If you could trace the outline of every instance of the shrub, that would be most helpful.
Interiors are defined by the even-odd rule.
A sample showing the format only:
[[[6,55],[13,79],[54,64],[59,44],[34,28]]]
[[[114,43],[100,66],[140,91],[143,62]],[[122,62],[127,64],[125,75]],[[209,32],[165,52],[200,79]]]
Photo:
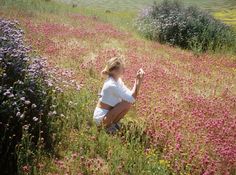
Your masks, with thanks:
[[[17,170],[17,160],[16,147],[21,141],[23,132],[28,132],[30,143],[29,147],[33,149],[39,144],[48,150],[53,150],[52,147],[53,141],[52,136],[53,128],[52,130],[53,113],[53,97],[52,99],[53,90],[47,83],[46,75],[43,71],[43,63],[41,58],[34,57],[30,56],[30,49],[24,45],[23,36],[23,31],[18,26],[17,22],[12,22],[4,19],[0,19],[0,96],[0,168],[1,174],[14,174]],[[42,145],[42,140],[44,140]]]
[[[191,49],[197,51],[204,52],[208,50],[216,51],[223,50],[235,49],[235,34],[232,28],[218,20],[214,19],[209,13],[203,11],[196,7],[190,6],[191,7],[186,7],[181,3],[177,1],[164,0],[162,3],[158,4],[156,3],[152,6],[142,11],[137,19],[136,24],[137,29],[141,33],[146,37],[150,39],[159,41],[161,43],[168,43],[172,45],[176,45],[182,48],[187,49]]]

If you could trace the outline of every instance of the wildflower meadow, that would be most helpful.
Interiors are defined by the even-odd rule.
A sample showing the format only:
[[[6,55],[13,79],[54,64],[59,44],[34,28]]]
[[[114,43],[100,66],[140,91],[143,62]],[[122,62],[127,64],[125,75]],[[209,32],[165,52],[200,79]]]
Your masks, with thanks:
[[[222,52],[195,52],[175,46],[146,39],[137,29],[137,17],[141,14],[136,10],[108,10],[104,7],[83,6],[51,0],[39,1],[34,0],[24,1],[2,0],[0,4],[0,109],[0,174],[71,175],[121,175],[236,175],[236,59],[235,52],[227,52],[227,49]],[[121,130],[114,134],[108,134],[103,129],[96,126],[92,117],[104,79],[100,73],[108,59],[119,55],[125,56],[126,65],[123,80],[128,87],[132,88],[137,71],[141,66],[146,73],[136,102],[129,112],[121,122],[122,126]]]

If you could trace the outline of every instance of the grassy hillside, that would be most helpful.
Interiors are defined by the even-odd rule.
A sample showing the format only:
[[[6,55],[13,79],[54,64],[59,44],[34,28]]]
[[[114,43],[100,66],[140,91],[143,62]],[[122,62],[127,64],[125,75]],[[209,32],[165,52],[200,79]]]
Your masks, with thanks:
[[[236,30],[236,10],[235,10],[236,8],[232,9],[229,9],[221,10],[214,12],[215,17],[222,20],[223,21],[227,24],[232,25]]]
[[[131,26],[135,11],[124,11],[105,13],[106,8],[79,7],[77,8],[61,3],[32,0],[22,1],[5,0],[0,2],[0,14],[1,18],[17,19],[24,30],[27,43],[35,50],[34,54],[41,55],[49,60],[50,70],[60,70],[56,78],[65,76],[69,82],[78,82],[79,86],[77,90],[70,89],[66,86],[60,87],[65,90],[58,96],[55,105],[58,109],[60,121],[62,125],[54,139],[62,138],[60,142],[56,147],[57,155],[49,155],[39,150],[36,155],[29,152],[27,142],[21,145],[19,161],[19,168],[23,174],[70,174],[74,175],[83,174],[150,174],[155,175],[182,174],[186,175],[193,174],[235,174],[236,161],[235,146],[236,120],[235,116],[236,96],[236,74],[235,55],[215,55],[209,54],[195,55],[190,52],[146,40],[138,36]],[[114,135],[110,135],[96,127],[92,121],[92,116],[97,100],[97,93],[101,88],[103,81],[99,73],[108,58],[119,54],[124,55],[127,59],[127,66],[124,78],[126,84],[131,87],[137,69],[141,67],[146,71],[146,77],[137,102],[122,122],[123,128],[120,132]],[[113,1],[108,2],[114,8],[119,6]],[[26,156],[30,155],[34,157],[33,161]]]
[[[86,7],[88,6],[93,7],[97,7],[105,9],[115,10],[139,10],[146,6],[151,5],[154,1],[159,2],[162,0],[118,0],[120,1],[114,0],[62,0],[60,1],[70,3],[77,4],[78,6],[82,6]],[[233,0],[224,0],[226,1],[218,0],[197,0],[199,1],[191,0],[182,0],[185,4],[190,5],[197,5],[205,9],[214,10],[216,10],[224,8],[228,8],[232,9],[236,7],[236,2]]]
[[[118,0],[120,1],[114,0],[56,0],[59,1],[77,5],[78,7],[87,8],[92,8],[99,9],[102,11],[109,10],[116,13],[121,13],[121,10],[127,17],[127,14],[133,17],[132,14],[148,6],[153,4],[154,0]],[[231,25],[236,26],[235,16],[236,12],[236,1],[234,0],[224,0],[226,1],[218,0],[197,0],[199,1],[191,0],[182,0],[183,3],[187,5],[195,5],[200,7],[212,13],[218,18],[224,21],[228,24]],[[162,0],[156,0],[156,2],[160,2]]]
[[[50,13],[77,13],[79,9],[79,11],[84,14],[92,16],[99,16],[103,21],[107,21],[115,25],[120,28],[122,28],[129,31],[132,26],[133,20],[136,16],[138,11],[152,4],[154,2],[150,0],[146,0],[142,1],[141,0],[129,1],[117,1],[111,0],[107,1],[105,0],[101,1],[79,0],[81,1],[75,0],[66,0],[66,2],[70,5],[66,6],[59,2],[65,2],[65,0],[42,1],[33,0],[27,1],[19,1],[9,0],[7,1],[5,0],[1,2],[4,3],[6,9],[8,6],[13,7],[20,9],[33,12],[35,13],[37,11],[42,13],[46,11]],[[187,0],[183,1],[186,5],[196,5],[211,12],[215,17],[220,19],[230,25],[236,27],[235,18],[234,18],[236,11],[236,2],[233,0],[222,1],[220,0],[215,1],[211,0],[204,1],[202,0],[198,1]],[[72,7],[73,4],[78,4],[76,8],[67,8],[70,6]],[[107,10],[109,10],[113,13],[106,13]]]

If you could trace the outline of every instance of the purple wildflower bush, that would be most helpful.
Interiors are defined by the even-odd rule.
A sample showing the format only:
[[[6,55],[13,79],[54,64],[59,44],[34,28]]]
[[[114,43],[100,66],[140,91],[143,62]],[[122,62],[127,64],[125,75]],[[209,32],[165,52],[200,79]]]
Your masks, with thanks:
[[[21,141],[23,133],[27,132],[29,135],[30,145],[30,149],[35,150],[40,143],[43,148],[49,151],[53,151],[53,146],[54,140],[52,136],[54,131],[53,128],[53,120],[55,120],[57,112],[55,110],[53,103],[55,91],[50,81],[49,77],[45,72],[46,61],[39,57],[31,56],[30,48],[25,46],[23,38],[24,32],[19,28],[19,24],[15,21],[0,19],[0,97],[0,172],[3,174],[15,174],[17,171],[17,159],[16,148]]]
[[[216,51],[231,51],[235,52],[236,35],[232,28],[218,20],[208,13],[196,7],[192,6],[186,7],[178,1],[172,0],[165,0],[159,4],[155,3],[150,7],[143,9],[140,13],[135,22],[135,25],[138,31],[145,37],[149,39],[158,41],[161,43],[169,43],[167,44],[178,46],[185,49],[189,49],[200,52],[204,52],[208,50],[215,52]]]

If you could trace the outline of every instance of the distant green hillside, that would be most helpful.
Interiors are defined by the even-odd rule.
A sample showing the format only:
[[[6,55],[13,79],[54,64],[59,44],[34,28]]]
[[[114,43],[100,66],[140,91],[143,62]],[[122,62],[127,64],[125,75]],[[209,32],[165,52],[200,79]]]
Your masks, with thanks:
[[[133,18],[135,16],[136,12],[137,11],[142,9],[153,4],[154,0],[55,0],[57,1],[68,2],[66,3],[73,4],[85,10],[86,9],[92,9],[96,10],[100,9],[101,12],[105,12],[106,10],[115,11],[119,14],[116,15],[119,17],[124,17],[124,12],[126,15],[126,21],[129,21],[129,18]],[[215,17],[236,28],[236,0],[181,0],[187,5],[196,5],[212,13]],[[161,0],[156,0],[156,2],[159,2],[163,0]],[[113,13],[114,17],[115,13]],[[119,19],[115,19],[118,20],[119,22]],[[122,12],[121,14],[119,13]]]
[[[112,10],[137,10],[141,9],[145,6],[152,4],[155,1],[153,0],[60,0],[60,1],[77,4],[81,6],[86,6],[95,7],[104,8]],[[236,0],[184,0],[182,1],[188,5],[190,4],[202,6],[200,7],[211,10],[218,10],[224,8],[236,8]],[[162,0],[156,0],[158,2]]]

